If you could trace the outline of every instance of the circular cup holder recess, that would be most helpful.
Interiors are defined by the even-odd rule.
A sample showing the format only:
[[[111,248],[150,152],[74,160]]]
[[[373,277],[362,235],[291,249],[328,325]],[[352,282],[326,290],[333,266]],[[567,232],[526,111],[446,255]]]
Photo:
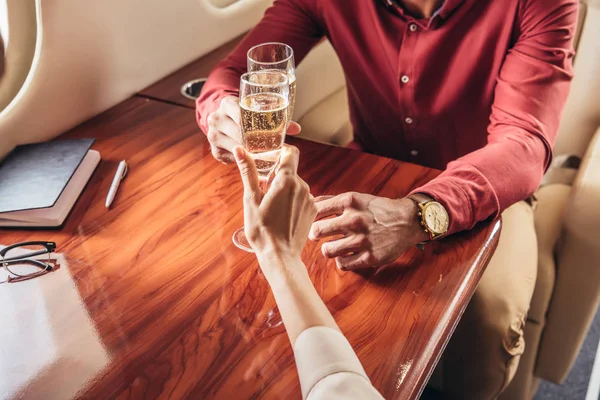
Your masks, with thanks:
[[[199,96],[203,86],[207,79],[208,78],[199,78],[201,79],[196,79],[188,82],[184,84],[181,88],[180,92],[182,96],[191,100],[196,100]]]

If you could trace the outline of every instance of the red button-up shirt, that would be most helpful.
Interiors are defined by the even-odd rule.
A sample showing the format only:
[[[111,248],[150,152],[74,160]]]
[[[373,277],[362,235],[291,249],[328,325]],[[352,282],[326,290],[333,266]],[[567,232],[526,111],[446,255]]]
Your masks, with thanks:
[[[325,35],[337,52],[346,76],[351,119],[355,140],[365,151],[445,170],[439,177],[414,191],[428,194],[443,204],[450,214],[450,232],[469,229],[476,223],[499,213],[512,204],[526,198],[536,190],[551,158],[551,152],[572,76],[573,38],[577,14],[577,0],[447,0],[437,14],[429,19],[416,19],[401,8],[384,0],[276,0],[259,24],[250,32],[233,53],[212,72],[197,103],[197,116],[200,127],[207,132],[207,116],[218,107],[221,97],[238,93],[239,77],[246,70],[246,51],[255,44],[271,41],[284,42],[293,47],[297,63]]]

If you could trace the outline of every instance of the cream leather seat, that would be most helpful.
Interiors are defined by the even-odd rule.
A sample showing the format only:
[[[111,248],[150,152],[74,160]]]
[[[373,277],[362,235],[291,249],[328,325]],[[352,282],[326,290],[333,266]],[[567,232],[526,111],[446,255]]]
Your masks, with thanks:
[[[552,168],[547,172],[542,187],[537,191],[538,206],[535,212],[535,220],[538,239],[538,276],[525,330],[526,349],[514,380],[504,393],[502,399],[529,399],[533,397],[542,379],[561,384],[566,378],[578,354],[600,302],[600,237],[596,229],[600,224],[600,89],[600,0],[589,0],[580,2],[580,12],[576,39],[575,75],[554,149],[554,158],[559,163],[571,154],[582,159],[580,168]]]
[[[596,231],[600,224],[600,108],[600,0],[581,1],[578,26],[574,43],[576,47],[575,74],[554,151],[555,160],[559,163],[571,154],[583,160],[579,169],[551,169],[546,175],[543,186],[537,191],[538,204],[535,214],[538,243],[538,276],[525,330],[526,348],[515,377],[501,398],[507,400],[532,399],[542,378],[558,384],[564,381],[574,362],[600,302],[600,234]],[[296,118],[302,126],[302,136],[307,139],[344,146],[353,139],[349,121],[342,121],[348,114],[345,87],[331,88],[327,94],[299,93],[299,96],[312,96],[312,107],[305,108]],[[310,75],[315,82],[319,76],[313,66],[301,64],[298,74]],[[335,55],[323,54],[329,57],[321,63],[327,65],[339,63]]]
[[[349,112],[347,102],[347,89],[343,87],[328,96],[318,105],[312,109],[299,120],[303,130],[300,136],[309,140],[341,146],[346,146],[353,138],[352,128],[349,118]]]
[[[6,13],[5,25],[1,31],[4,44],[4,69],[0,83],[0,111],[6,107],[15,97],[23,85],[32,65],[36,42],[37,28],[36,21],[35,0],[4,0],[1,6]]]

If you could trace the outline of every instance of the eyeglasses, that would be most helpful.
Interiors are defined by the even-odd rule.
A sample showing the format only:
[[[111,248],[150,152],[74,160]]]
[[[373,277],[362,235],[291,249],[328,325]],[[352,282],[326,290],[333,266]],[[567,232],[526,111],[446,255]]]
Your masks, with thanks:
[[[23,281],[41,276],[53,271],[57,267],[56,260],[51,259],[51,254],[56,248],[56,243],[52,242],[31,241],[13,244],[0,250],[0,261],[3,267],[9,274],[8,278],[0,283],[7,283]]]

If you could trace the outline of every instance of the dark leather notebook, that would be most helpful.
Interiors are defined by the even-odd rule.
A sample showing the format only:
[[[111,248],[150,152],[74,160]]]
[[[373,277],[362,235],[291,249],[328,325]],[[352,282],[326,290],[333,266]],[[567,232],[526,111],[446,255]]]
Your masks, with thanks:
[[[12,151],[0,165],[0,213],[53,207],[85,156],[93,143],[95,139],[72,139],[51,141],[42,143],[19,146]]]

